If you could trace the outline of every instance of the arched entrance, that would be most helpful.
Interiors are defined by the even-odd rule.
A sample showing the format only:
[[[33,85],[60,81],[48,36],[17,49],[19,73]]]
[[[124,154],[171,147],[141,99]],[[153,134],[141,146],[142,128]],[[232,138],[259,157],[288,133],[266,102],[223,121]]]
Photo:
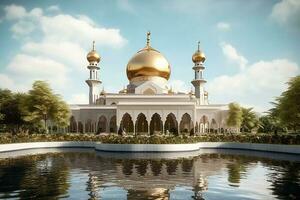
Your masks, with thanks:
[[[219,132],[218,131],[218,127],[217,123],[215,119],[212,119],[210,125],[210,132],[215,133]]]
[[[158,133],[162,133],[163,129],[163,123],[159,114],[157,113],[153,114],[153,115],[151,119],[150,126],[150,135]]]
[[[136,129],[135,130],[137,134],[144,135],[148,134],[148,123],[146,119],[146,116],[142,113],[140,113],[137,118],[135,125]]]
[[[84,132],[83,127],[83,123],[82,122],[78,122],[78,131],[79,133],[83,133]]]
[[[112,133],[116,133],[116,116],[112,116],[114,117],[111,117],[109,126],[110,128],[110,132]]]
[[[169,113],[167,116],[164,127],[165,127],[165,131],[166,133],[168,132],[175,135],[178,135],[178,123],[174,114],[173,113]]]
[[[85,133],[91,133],[92,131],[92,120],[90,119],[89,118],[85,124]]]
[[[203,115],[200,120],[200,133],[207,133],[208,131],[208,117],[204,115]]]
[[[190,134],[192,132],[190,131],[194,131],[193,128],[193,123],[189,114],[187,113],[185,113],[182,117],[180,123],[180,133]]]
[[[121,130],[123,130],[127,133],[132,133],[133,131],[133,126],[134,128],[133,122],[131,116],[127,113],[125,113],[122,118],[120,126]]]
[[[98,126],[97,133],[99,133],[106,132],[107,120],[105,116],[103,114],[101,117],[100,115],[98,122]]]
[[[78,131],[77,127],[77,123],[73,115],[70,119],[70,127],[69,131],[72,133],[76,133]]]

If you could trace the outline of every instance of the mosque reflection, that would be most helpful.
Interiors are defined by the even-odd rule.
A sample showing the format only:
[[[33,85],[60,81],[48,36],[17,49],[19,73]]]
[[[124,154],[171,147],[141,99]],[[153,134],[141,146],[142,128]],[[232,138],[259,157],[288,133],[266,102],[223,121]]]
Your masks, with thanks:
[[[20,191],[18,195],[19,199],[31,199],[33,195],[36,199],[46,199],[50,197],[58,198],[71,197],[70,190],[72,190],[72,177],[74,173],[86,177],[83,184],[87,193],[88,199],[115,199],[118,194],[117,199],[155,199],[159,200],[172,199],[204,199],[204,194],[210,187],[210,177],[217,176],[228,177],[224,179],[227,186],[235,188],[240,186],[241,180],[247,178],[247,172],[253,166],[259,164],[267,167],[271,165],[281,170],[281,174],[268,173],[266,178],[271,184],[271,189],[273,194],[279,197],[291,197],[300,195],[300,189],[299,178],[300,170],[299,163],[287,161],[278,161],[266,158],[258,158],[250,156],[243,156],[220,154],[202,154],[196,157],[172,159],[168,158],[154,158],[150,159],[142,158],[136,159],[131,157],[127,158],[111,157],[101,153],[96,154],[89,152],[70,152],[66,153],[53,153],[38,155],[25,156],[21,158],[0,160],[0,198],[9,198],[16,191]]]

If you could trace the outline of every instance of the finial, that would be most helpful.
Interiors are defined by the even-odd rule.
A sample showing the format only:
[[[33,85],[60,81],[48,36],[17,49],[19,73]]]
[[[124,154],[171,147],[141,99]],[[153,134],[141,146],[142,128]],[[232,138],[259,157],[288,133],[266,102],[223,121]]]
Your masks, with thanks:
[[[95,41],[93,41],[93,49],[91,50],[95,51]]]
[[[200,41],[198,41],[198,51],[200,51]]]
[[[151,46],[150,45],[150,38],[151,32],[149,30],[147,33],[147,47]]]

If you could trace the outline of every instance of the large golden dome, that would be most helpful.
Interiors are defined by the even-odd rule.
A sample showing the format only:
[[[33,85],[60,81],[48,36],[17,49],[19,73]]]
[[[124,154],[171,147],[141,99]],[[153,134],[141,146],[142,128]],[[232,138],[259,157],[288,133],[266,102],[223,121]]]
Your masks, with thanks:
[[[87,54],[87,58],[88,62],[95,62],[99,63],[101,58],[100,59],[100,55],[96,52],[95,47],[95,41],[93,41],[93,49]]]
[[[147,43],[146,47],[137,52],[130,60],[127,65],[127,69],[126,70],[128,79],[131,81],[133,79],[138,77],[145,78],[156,76],[164,78],[167,80],[169,79],[171,71],[170,66],[168,62],[164,56],[158,51],[154,49],[150,46],[150,32],[148,32],[147,35]]]

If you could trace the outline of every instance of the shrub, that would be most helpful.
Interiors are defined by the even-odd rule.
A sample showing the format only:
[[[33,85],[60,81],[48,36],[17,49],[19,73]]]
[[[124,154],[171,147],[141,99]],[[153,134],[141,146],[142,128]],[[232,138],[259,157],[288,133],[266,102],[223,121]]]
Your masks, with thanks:
[[[229,142],[252,143],[282,144],[296,144],[300,145],[300,134],[283,134],[279,135],[263,134],[206,134],[198,136],[189,136],[185,135],[175,136],[158,135],[148,136],[128,136],[126,137],[115,134],[111,134],[106,136],[102,136],[91,134],[76,134],[72,133],[60,134],[36,134],[20,133],[15,135],[8,133],[2,133],[0,136],[0,144],[14,143],[29,142],[43,142],[66,141],[93,141],[105,143],[116,144],[180,144],[202,142]]]

